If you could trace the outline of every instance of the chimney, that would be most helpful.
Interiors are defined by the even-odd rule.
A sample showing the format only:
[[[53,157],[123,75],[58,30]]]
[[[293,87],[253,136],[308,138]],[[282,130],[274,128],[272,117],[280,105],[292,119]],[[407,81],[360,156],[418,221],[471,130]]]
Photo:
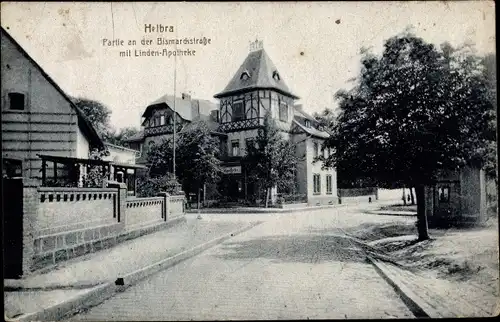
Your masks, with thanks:
[[[210,113],[212,120],[216,121],[214,122],[219,122],[219,110],[212,110]]]
[[[199,118],[200,116],[199,100],[191,100],[191,112],[192,120]],[[190,97],[189,98],[190,100]]]
[[[191,100],[191,95],[186,93],[182,93],[181,96],[182,100]]]
[[[296,104],[294,107],[297,109],[301,111],[303,111],[303,105],[301,104]]]

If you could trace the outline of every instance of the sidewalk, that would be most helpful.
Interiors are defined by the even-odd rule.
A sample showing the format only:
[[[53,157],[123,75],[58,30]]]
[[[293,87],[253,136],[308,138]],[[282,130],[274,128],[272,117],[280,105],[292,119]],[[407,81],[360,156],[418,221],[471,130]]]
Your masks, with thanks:
[[[166,259],[176,255],[183,255],[177,261],[190,257],[219,242],[215,239],[230,237],[253,226],[259,222],[231,221],[216,221],[200,220],[188,217],[186,222],[159,232],[121,243],[111,248],[63,262],[55,270],[27,277],[21,280],[4,280],[4,314],[6,318],[26,318],[31,315],[33,319],[46,319],[37,314],[54,306],[60,306],[59,311],[76,309],[80,302],[87,302],[93,295],[110,289],[110,285],[116,288],[114,284],[118,277],[135,276],[128,280],[134,280],[144,277],[146,273],[151,273],[170,263],[162,264]],[[66,306],[64,302],[72,302]]]
[[[372,263],[378,268],[381,274],[396,290],[408,302],[408,305],[421,312],[421,317],[439,318],[462,317],[491,317],[499,314],[498,294],[495,290],[469,282],[457,283],[452,283],[446,280],[425,276],[417,272],[412,272],[381,261],[372,259]]]

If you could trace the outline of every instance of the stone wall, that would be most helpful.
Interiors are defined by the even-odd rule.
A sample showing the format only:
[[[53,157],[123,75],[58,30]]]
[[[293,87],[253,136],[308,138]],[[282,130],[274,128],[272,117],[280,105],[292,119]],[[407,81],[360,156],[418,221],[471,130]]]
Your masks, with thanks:
[[[94,226],[116,222],[117,198],[118,189],[108,188],[82,188],[38,187],[38,199],[39,201],[36,220],[33,228],[36,235],[42,235]]]
[[[171,219],[181,219],[185,212],[184,204],[185,200],[185,195],[171,196],[163,192],[160,197],[127,199],[126,188],[125,184],[109,182],[108,188],[54,188],[38,187],[35,180],[25,180],[23,195],[23,276],[33,271],[79,256],[113,246],[117,243],[157,230],[148,227],[163,227],[162,223],[168,224],[172,223]]]
[[[126,203],[126,226],[142,225],[161,221],[164,216],[164,211],[165,197],[152,197],[150,198],[138,198],[128,199]]]
[[[185,196],[183,195],[178,195],[176,196],[171,196],[169,197],[169,201],[167,213],[168,219],[172,219],[181,216],[185,214]]]

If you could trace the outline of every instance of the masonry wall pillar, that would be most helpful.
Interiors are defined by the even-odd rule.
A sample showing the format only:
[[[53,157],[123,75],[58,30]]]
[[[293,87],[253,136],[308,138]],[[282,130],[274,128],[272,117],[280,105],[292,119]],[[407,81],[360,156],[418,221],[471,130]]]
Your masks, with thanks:
[[[117,212],[116,217],[117,221],[119,222],[122,227],[125,227],[127,223],[126,214],[127,190],[127,187],[125,183],[122,183],[114,181],[107,181],[106,186],[110,188],[114,188],[118,189],[117,198],[117,207],[115,211]]]
[[[167,221],[169,216],[170,204],[170,196],[168,193],[164,192],[160,192],[159,195],[160,196],[164,198],[163,206],[162,211],[162,219],[165,221]]]
[[[34,253],[34,234],[36,226],[38,206],[39,201],[38,196],[38,181],[31,179],[23,179],[23,241],[22,264],[22,275],[30,274],[33,263]]]

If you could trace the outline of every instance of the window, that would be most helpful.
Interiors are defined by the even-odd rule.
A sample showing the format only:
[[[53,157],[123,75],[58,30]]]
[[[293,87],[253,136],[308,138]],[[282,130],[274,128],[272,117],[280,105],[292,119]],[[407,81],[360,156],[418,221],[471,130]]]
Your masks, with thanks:
[[[321,190],[320,179],[320,174],[313,174],[313,193],[316,194],[320,194]]]
[[[275,81],[280,81],[280,77],[279,73],[275,70],[272,75],[273,79],[277,80]]]
[[[332,194],[332,175],[326,175],[326,194]]]
[[[21,93],[10,93],[8,94],[9,102],[9,108],[12,110],[24,110],[25,106],[25,95]]]
[[[288,107],[286,103],[284,102],[280,102],[279,111],[279,117],[280,121],[287,122],[288,120]]]
[[[305,127],[310,128],[311,126],[310,121],[309,120],[305,120]]]
[[[244,106],[242,101],[238,101],[240,102],[234,102],[232,108],[232,119],[233,123],[235,121],[243,120],[245,115],[244,110]]]
[[[165,117],[166,116],[162,115],[160,117],[160,125],[165,125]]]
[[[246,70],[241,74],[240,79],[243,80],[248,80],[250,77],[250,75],[248,71]]]
[[[239,142],[240,141],[233,141],[231,142],[232,148],[232,155],[234,156],[238,156],[240,155]]]
[[[318,143],[314,142],[313,147],[313,154],[314,158],[317,158],[319,155],[319,148]]]
[[[450,199],[449,192],[449,187],[441,187],[438,189],[439,195],[439,202],[449,202],[449,197]]]
[[[173,117],[171,116],[170,115],[167,119],[167,123],[171,125],[172,123],[173,125]]]

